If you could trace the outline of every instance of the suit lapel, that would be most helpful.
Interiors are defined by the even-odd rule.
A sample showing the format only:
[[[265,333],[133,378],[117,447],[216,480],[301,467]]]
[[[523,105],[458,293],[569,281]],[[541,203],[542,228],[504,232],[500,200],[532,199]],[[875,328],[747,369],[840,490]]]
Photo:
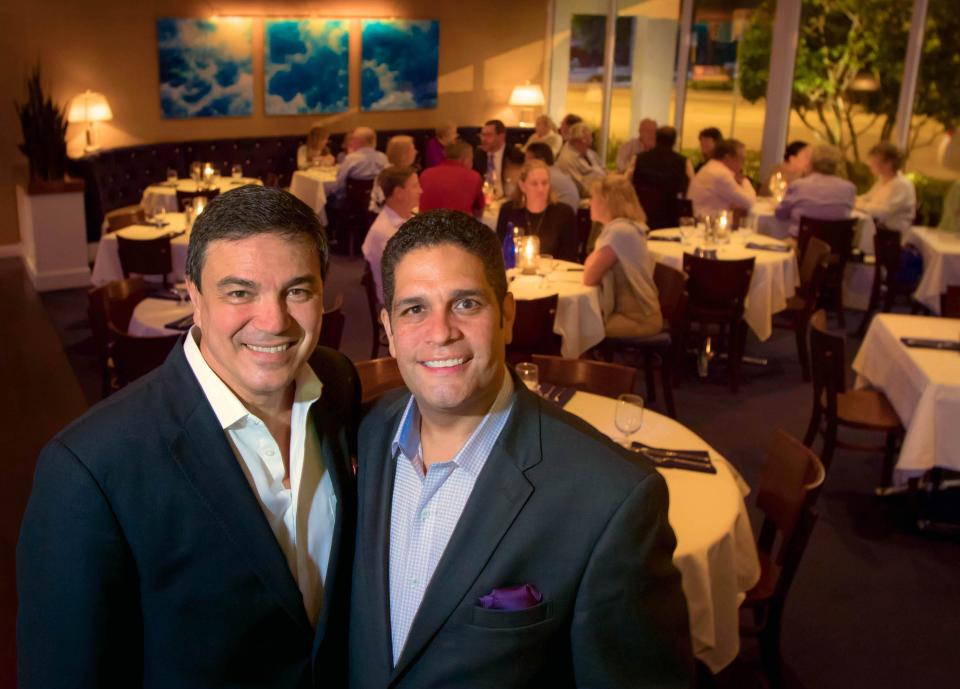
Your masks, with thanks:
[[[478,478],[470,497],[425,593],[392,678],[398,677],[420,653],[460,603],[513,523],[532,493],[533,487],[522,472],[541,460],[539,408],[537,399],[515,378],[516,397],[514,409]]]

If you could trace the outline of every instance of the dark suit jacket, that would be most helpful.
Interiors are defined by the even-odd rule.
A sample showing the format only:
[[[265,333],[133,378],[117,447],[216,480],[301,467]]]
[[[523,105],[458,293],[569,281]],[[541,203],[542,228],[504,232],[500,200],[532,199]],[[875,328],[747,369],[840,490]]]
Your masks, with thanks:
[[[522,206],[518,208],[512,200],[501,205],[496,228],[498,238],[502,244],[509,223],[524,230],[524,234],[535,234],[540,238],[540,253],[548,254],[558,259],[576,262],[578,258],[578,246],[577,223],[574,211],[567,204],[557,203],[549,203],[540,221],[534,221]]]
[[[689,182],[686,172],[687,158],[667,147],[659,146],[637,155],[634,170],[633,183],[641,204],[647,216],[647,224],[651,230],[678,226],[679,208],[676,200],[685,195]]]
[[[17,548],[19,684],[23,688],[238,687],[342,687],[355,515],[355,489],[348,446],[352,413],[358,408],[359,388],[355,371],[347,358],[330,349],[314,356],[314,368],[325,387],[311,411],[337,498],[335,528],[321,614],[314,632],[305,613],[302,597],[277,541],[213,411],[178,344],[162,367],[96,406],[56,436],[41,453]]]
[[[410,393],[388,395],[364,421],[360,432],[358,538],[351,607],[350,689],[482,687],[505,688],[623,687],[664,689],[689,686],[692,666],[686,607],[678,573],[670,561],[676,540],[667,520],[667,493],[664,481],[650,466],[630,462],[626,454],[584,422],[531,394],[518,382],[515,407],[480,476],[429,585],[396,668],[392,667],[389,603],[389,543],[394,465],[389,449]],[[517,612],[478,608],[478,599],[493,588],[531,584],[543,594],[543,603]]]
[[[486,177],[488,161],[487,159],[488,153],[477,145],[474,150],[474,164],[473,169],[479,173],[482,179]],[[496,170],[498,178],[503,184],[503,169],[506,159],[506,144],[504,150],[504,154],[501,158],[501,163],[500,168]]]

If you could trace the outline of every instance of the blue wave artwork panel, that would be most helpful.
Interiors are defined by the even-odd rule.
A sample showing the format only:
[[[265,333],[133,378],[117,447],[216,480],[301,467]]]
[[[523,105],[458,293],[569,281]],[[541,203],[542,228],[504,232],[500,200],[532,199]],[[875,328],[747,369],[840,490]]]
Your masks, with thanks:
[[[361,109],[365,111],[423,109],[436,108],[439,54],[439,22],[428,20],[386,20],[363,20],[362,28]]]
[[[327,19],[267,19],[264,23],[264,35],[265,111],[267,115],[278,115],[341,112],[348,110],[349,92],[349,27],[346,21]]]
[[[162,18],[157,20],[158,48],[161,108],[163,117],[169,119],[202,117],[248,116],[252,114],[253,93],[252,42],[252,19],[228,17],[211,19],[180,19]]]

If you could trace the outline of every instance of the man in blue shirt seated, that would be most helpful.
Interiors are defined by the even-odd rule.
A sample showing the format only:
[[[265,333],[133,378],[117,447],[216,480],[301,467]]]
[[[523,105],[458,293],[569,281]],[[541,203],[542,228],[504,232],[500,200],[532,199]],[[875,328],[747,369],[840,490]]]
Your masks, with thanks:
[[[800,218],[805,217],[823,220],[842,220],[850,217],[856,200],[856,188],[853,183],[838,176],[837,172],[844,159],[840,150],[830,145],[819,145],[813,148],[811,159],[812,173],[790,183],[783,198],[774,212],[777,218],[790,221],[789,235],[796,237],[798,233]]]
[[[686,604],[671,557],[677,541],[667,521],[667,489],[659,473],[577,418],[528,390],[505,366],[505,346],[511,339],[515,312],[496,235],[473,218],[457,211],[433,210],[409,219],[387,243],[382,263],[385,308],[380,315],[407,389],[390,393],[367,415],[359,435],[358,540],[352,587],[349,664],[351,689],[423,687],[689,687],[692,667]]]
[[[376,140],[377,136],[375,130],[369,127],[358,127],[349,134],[347,145],[348,152],[340,164],[335,183],[330,193],[330,198],[342,195],[346,185],[347,179],[356,179],[367,180],[374,179],[388,164],[388,159],[383,152],[376,150]]]

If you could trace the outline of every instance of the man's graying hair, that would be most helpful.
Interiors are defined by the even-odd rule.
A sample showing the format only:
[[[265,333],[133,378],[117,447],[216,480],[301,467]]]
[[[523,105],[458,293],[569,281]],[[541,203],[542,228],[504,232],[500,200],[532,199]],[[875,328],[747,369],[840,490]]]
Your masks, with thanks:
[[[483,264],[486,279],[493,291],[498,305],[501,309],[507,290],[506,274],[500,245],[496,233],[469,215],[456,211],[438,209],[418,214],[406,221],[386,244],[381,263],[384,305],[390,315],[394,296],[396,267],[407,254],[418,249],[446,245],[456,246],[479,259]]]
[[[246,185],[222,194],[211,200],[194,222],[190,237],[186,263],[186,275],[201,290],[201,276],[208,245],[217,240],[235,241],[262,234],[274,234],[289,240],[303,238],[315,246],[320,264],[322,280],[326,278],[329,251],[324,229],[313,210],[294,196],[282,190],[262,186]]]

